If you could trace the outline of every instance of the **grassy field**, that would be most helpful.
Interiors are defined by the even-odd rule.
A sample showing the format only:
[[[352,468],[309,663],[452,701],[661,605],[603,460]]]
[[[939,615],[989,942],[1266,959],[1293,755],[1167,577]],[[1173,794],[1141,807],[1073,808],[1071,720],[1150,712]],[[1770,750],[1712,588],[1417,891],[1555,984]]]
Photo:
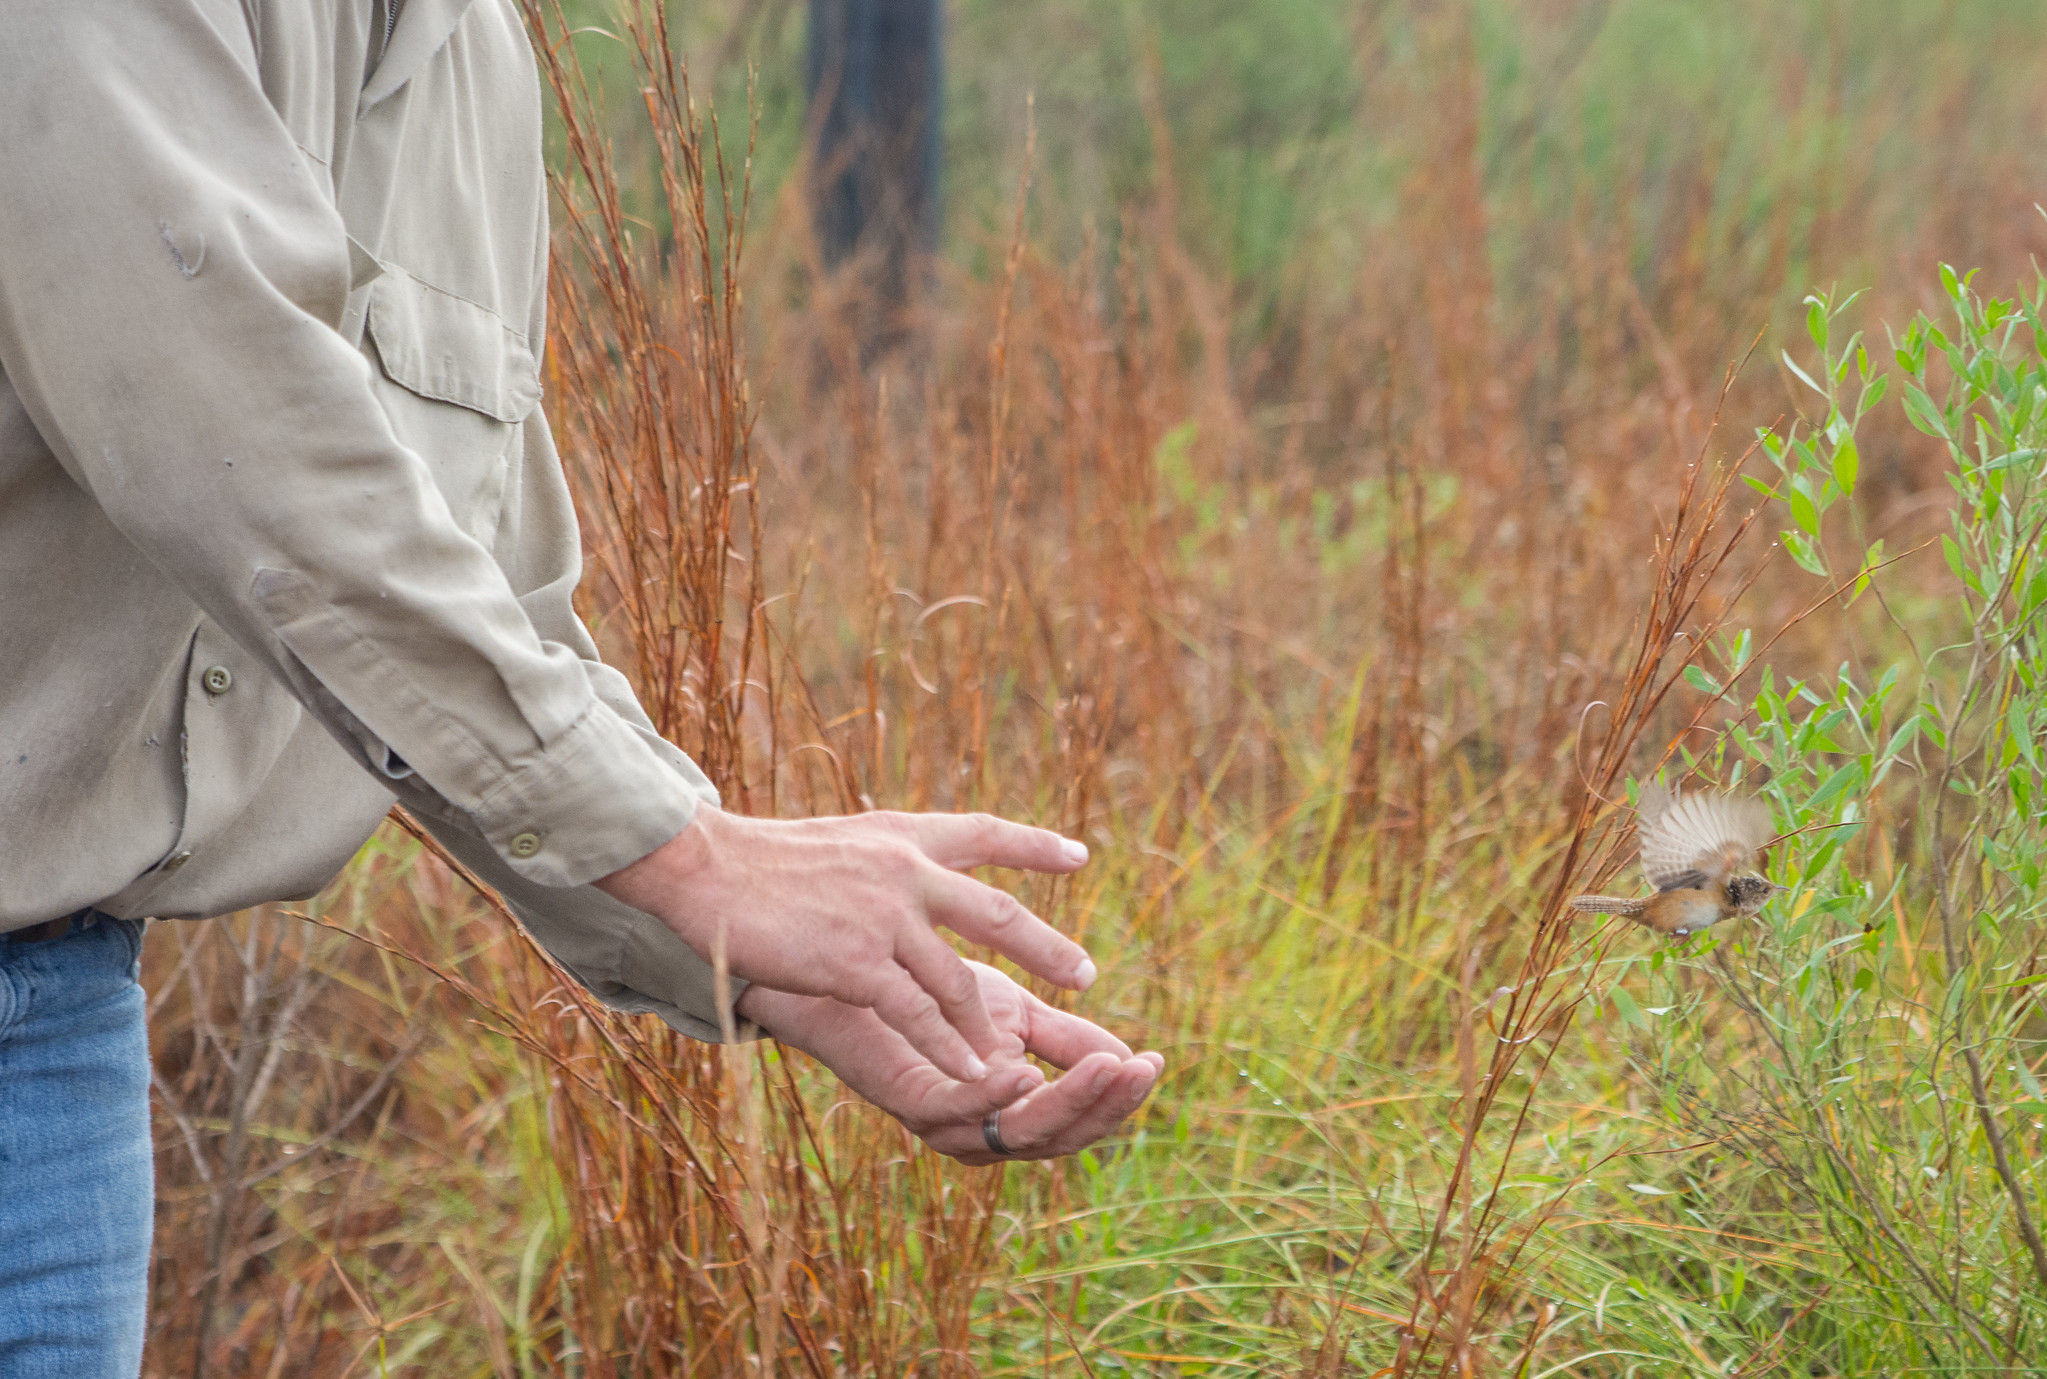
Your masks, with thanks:
[[[1097,859],[1081,876],[1021,893],[1092,948],[1105,976],[1077,1008],[1169,1060],[1158,1094],[1121,1141],[1054,1165],[950,1169],[802,1059],[764,1044],[721,1053],[605,1012],[552,974],[460,875],[395,821],[316,903],[151,932],[161,1200],[149,1373],[167,1375],[1875,1375],[2047,1373],[2043,823],[2047,336],[2033,256],[2047,248],[2047,33],[2028,4],[1483,0],[951,6],[946,246],[899,350],[861,362],[859,277],[819,272],[800,196],[802,9],[790,0],[721,0],[676,11],[669,41],[608,7],[544,19],[561,117],[550,408],[586,517],[588,616],[661,725],[752,812],[985,807],[1087,838]],[[1787,888],[1756,921],[1675,947],[1565,907],[1579,890],[1632,891],[1631,795],[1658,771],[1762,794],[1782,831],[1767,871]],[[685,105],[665,50],[686,53],[716,136]]]

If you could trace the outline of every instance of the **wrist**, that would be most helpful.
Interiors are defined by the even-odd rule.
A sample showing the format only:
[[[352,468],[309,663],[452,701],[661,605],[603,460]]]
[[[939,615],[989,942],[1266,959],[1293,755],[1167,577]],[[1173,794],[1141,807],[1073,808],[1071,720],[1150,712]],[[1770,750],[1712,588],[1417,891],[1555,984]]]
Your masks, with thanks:
[[[595,886],[619,900],[658,918],[687,942],[691,941],[685,908],[681,905],[682,891],[712,867],[717,850],[713,838],[723,815],[715,805],[701,804],[689,824],[666,842],[638,860],[594,882]]]
[[[740,1019],[752,1023],[780,1042],[802,1047],[816,1008],[830,1003],[823,998],[799,995],[778,991],[755,984],[742,991],[733,1006],[734,1015]]]

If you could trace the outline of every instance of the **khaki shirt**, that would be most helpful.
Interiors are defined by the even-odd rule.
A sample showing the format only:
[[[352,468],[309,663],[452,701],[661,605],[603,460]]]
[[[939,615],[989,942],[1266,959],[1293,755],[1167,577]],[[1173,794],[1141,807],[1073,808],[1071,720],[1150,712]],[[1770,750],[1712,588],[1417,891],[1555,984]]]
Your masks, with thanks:
[[[407,0],[387,45],[377,0],[44,0],[7,6],[0,22],[0,932],[94,906],[119,916],[199,917],[316,892],[351,858],[397,798],[508,899],[540,942],[604,999],[713,1040],[719,1030],[709,970],[667,927],[588,885],[669,840],[715,792],[693,764],[655,734],[622,675],[604,666],[571,605],[581,554],[567,487],[539,401],[547,238],[539,79],[513,0]]]

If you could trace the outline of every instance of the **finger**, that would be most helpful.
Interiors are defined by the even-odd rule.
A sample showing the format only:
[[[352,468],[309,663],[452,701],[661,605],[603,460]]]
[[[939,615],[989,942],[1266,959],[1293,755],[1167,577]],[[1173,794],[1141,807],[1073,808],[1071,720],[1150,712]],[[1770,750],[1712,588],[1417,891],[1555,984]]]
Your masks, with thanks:
[[[999,1157],[987,1149],[982,1118],[964,1118],[928,1132],[924,1137],[930,1147],[972,1164],[993,1163],[999,1158],[1025,1159],[1039,1157],[1040,1148],[1095,1100],[1098,1085],[1113,1077],[1118,1065],[1106,1057],[1094,1064],[1071,1072],[1034,1090],[1027,1098],[1001,1108],[1000,1133],[1011,1154]]]
[[[924,902],[931,919],[968,939],[989,946],[1045,980],[1076,990],[1085,990],[1095,980],[1096,970],[1084,949],[1052,928],[1009,894],[956,872],[932,866],[922,871]]]
[[[986,1067],[962,1034],[947,1021],[936,999],[913,979],[908,970],[896,965],[879,978],[871,1007],[879,1018],[902,1036],[918,1052],[949,1077],[962,1082],[978,1081],[986,1072]]]
[[[993,1163],[1003,1158],[1025,1160],[1053,1157],[1065,1151],[1061,1146],[1073,1140],[1070,1130],[1115,1083],[1123,1065],[1109,1055],[1093,1056],[1058,1080],[1046,1085],[1019,1103],[1003,1108],[998,1130],[1012,1153],[999,1157],[988,1150],[980,1122],[958,1123],[932,1132],[925,1137],[930,1146],[970,1164]]]
[[[1041,1152],[1047,1156],[1072,1153],[1093,1144],[1111,1134],[1142,1105],[1156,1085],[1162,1061],[1152,1062],[1156,1055],[1127,1059],[1099,1089],[1094,1100],[1064,1125],[1055,1130]]]
[[[972,968],[935,932],[921,925],[905,925],[898,933],[894,958],[937,1004],[944,1020],[963,1036],[976,1054],[984,1058],[994,1056],[1002,1042],[982,998],[980,981]]]
[[[1060,1078],[1045,1085],[1026,1100],[1007,1110],[1000,1127],[1003,1139],[1018,1157],[1038,1157],[1066,1129],[1088,1110],[1117,1075],[1122,1063],[1111,1055],[1091,1055]]]
[[[1092,1067],[1083,1071],[1074,1096],[1054,1096],[1051,1087],[1004,1111],[998,1127],[1012,1154],[998,1157],[987,1151],[984,1135],[977,1151],[964,1134],[931,1137],[930,1142],[938,1148],[944,1138],[947,1150],[968,1163],[995,1162],[1000,1157],[1038,1161],[1078,1152],[1112,1134],[1142,1103],[1157,1080],[1157,1064],[1142,1057],[1103,1069]],[[1075,1082],[1072,1075],[1061,1082]]]
[[[935,1127],[972,1126],[976,1131],[990,1111],[1009,1107],[1046,1084],[1043,1072],[1035,1067],[1023,1067],[997,1071],[976,1082],[966,1083],[946,1081],[929,1088],[919,1097],[915,1116],[920,1123]]]
[[[925,854],[948,869],[961,870],[987,865],[1058,874],[1072,873],[1087,862],[1089,854],[1084,844],[1049,831],[982,814],[899,814],[891,816],[890,824],[907,833]]]
[[[1132,1058],[1132,1051],[1126,1043],[1106,1030],[1078,1015],[1056,1009],[1026,990],[1018,989],[1026,1024],[1024,1042],[1028,1052],[1061,1069],[1069,1069],[1091,1053],[1108,1053],[1121,1060]]]

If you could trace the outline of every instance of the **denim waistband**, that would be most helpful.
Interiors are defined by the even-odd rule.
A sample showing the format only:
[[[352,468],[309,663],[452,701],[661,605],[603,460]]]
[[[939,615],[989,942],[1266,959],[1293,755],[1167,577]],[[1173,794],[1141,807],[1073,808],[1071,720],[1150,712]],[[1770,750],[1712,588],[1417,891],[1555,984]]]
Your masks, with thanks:
[[[89,929],[103,921],[118,923],[119,919],[93,907],[87,907],[66,916],[0,934],[0,944],[23,944],[49,940],[66,933]],[[59,926],[58,934],[50,933],[52,926]]]

